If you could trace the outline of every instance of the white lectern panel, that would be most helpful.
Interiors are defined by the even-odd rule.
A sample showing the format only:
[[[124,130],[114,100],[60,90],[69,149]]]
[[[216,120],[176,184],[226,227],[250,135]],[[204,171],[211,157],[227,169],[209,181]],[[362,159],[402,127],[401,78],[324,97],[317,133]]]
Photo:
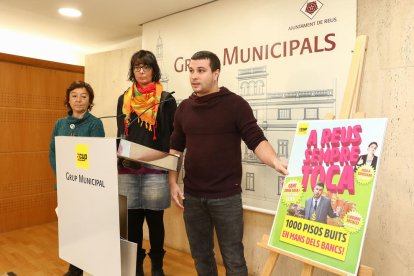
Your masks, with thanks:
[[[56,153],[57,183],[59,215],[58,219],[59,231],[59,257],[79,267],[95,276],[121,275],[121,260],[120,237],[118,195],[116,140],[107,138],[83,137],[62,137],[55,137],[56,145]]]

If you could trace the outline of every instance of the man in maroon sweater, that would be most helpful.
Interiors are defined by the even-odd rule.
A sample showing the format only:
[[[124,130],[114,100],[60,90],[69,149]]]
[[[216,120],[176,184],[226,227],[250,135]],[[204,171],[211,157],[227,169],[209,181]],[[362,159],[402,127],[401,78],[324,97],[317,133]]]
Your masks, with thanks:
[[[171,153],[180,154],[186,149],[185,160],[184,194],[177,184],[178,172],[170,172],[169,179],[172,199],[179,207],[184,209],[184,220],[192,254],[198,275],[203,276],[217,275],[217,269],[213,251],[214,243],[213,232],[215,228],[227,275],[248,275],[247,268],[244,256],[243,237],[243,214],[241,196],[242,165],[241,160],[241,140],[243,140],[249,149],[253,150],[260,160],[280,173],[287,175],[287,165],[279,159],[258,125],[249,104],[241,97],[231,92],[227,88],[218,86],[218,80],[220,72],[220,61],[215,54],[207,51],[202,51],[194,54],[191,59],[189,67],[190,71],[190,80],[194,93],[179,105],[175,114],[174,127],[170,143]]]

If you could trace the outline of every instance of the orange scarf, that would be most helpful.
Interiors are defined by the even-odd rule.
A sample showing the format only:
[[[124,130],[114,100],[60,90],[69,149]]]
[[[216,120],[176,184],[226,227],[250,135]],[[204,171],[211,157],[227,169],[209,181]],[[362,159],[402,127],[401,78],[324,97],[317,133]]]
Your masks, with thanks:
[[[135,112],[138,117],[137,122],[139,126],[144,125],[148,130],[154,132],[154,136],[153,140],[156,140],[156,135],[155,130],[157,126],[156,121],[157,114],[160,100],[163,88],[161,83],[157,82],[158,83],[151,83],[147,88],[141,88],[138,84],[134,83],[132,85],[124,94],[124,100],[122,109],[122,113],[126,115],[124,120],[125,124],[125,130],[127,133],[130,120],[130,116],[132,112]]]

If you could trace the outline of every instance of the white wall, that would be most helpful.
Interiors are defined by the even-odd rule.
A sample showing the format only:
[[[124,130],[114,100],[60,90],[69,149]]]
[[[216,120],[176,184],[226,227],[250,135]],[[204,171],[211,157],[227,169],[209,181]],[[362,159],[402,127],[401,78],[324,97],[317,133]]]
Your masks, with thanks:
[[[78,46],[78,45],[60,41],[54,39],[42,37],[25,33],[19,33],[6,29],[0,28],[0,36],[2,41],[0,44],[0,52],[15,55],[39,59],[75,65],[84,65],[85,51]]]

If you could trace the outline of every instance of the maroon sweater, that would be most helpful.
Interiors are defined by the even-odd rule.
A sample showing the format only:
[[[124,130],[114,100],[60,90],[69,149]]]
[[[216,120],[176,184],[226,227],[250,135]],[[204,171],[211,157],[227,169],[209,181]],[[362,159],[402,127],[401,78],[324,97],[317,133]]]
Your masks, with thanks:
[[[227,197],[241,192],[242,167],[241,162],[241,139],[245,142],[249,149],[254,150],[266,138],[257,123],[250,106],[243,98],[231,92],[226,87],[221,87],[219,92],[200,97],[193,94],[179,105],[176,112],[174,122],[174,130],[171,136],[170,148],[183,152],[186,148],[184,167],[185,171],[184,184],[185,193],[193,196],[207,198],[218,198]]]

